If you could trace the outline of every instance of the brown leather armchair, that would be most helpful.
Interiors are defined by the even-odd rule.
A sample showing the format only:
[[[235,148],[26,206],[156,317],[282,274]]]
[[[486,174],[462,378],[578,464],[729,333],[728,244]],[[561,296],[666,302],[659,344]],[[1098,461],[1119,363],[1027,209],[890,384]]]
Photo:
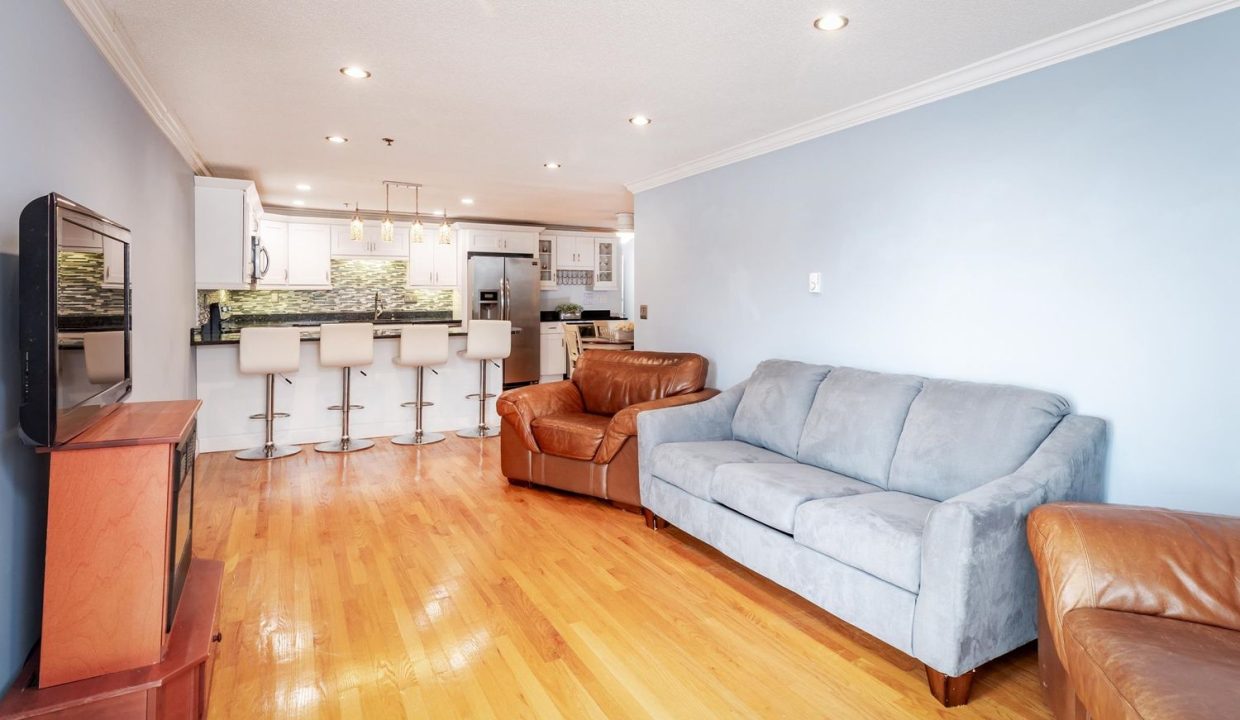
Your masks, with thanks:
[[[496,401],[501,419],[501,467],[509,482],[538,484],[607,499],[616,505],[635,512],[640,511],[637,465],[636,416],[644,410],[694,403],[711,398],[719,391],[703,388],[709,363],[697,354],[590,350],[581,355],[570,381],[528,386],[503,393]]]
[[[1057,718],[1079,720],[1225,718],[1240,713],[1240,518],[1120,506],[1065,503],[1040,506],[1030,513],[1026,531],[1041,584],[1039,659],[1047,699]]]

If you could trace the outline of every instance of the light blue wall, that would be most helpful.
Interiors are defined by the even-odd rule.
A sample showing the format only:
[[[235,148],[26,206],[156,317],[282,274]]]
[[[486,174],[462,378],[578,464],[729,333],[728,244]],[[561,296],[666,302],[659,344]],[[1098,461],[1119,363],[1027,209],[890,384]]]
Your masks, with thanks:
[[[192,390],[187,331],[193,315],[193,180],[189,169],[91,44],[63,4],[52,0],[0,0],[0,152],[0,681],[6,689],[38,636],[46,495],[46,464],[16,440],[18,378],[16,361],[18,216],[25,203],[54,190],[128,225],[133,232],[135,331],[135,399],[190,397]]]
[[[1111,422],[1108,500],[1240,514],[1240,276],[1240,14],[1237,10],[636,195],[637,303],[650,305],[650,320],[638,323],[638,344],[644,348],[703,352],[713,361],[712,381],[723,387],[744,378],[762,358],[785,357],[942,377],[1011,383],[1061,392],[1079,410]],[[818,297],[805,292],[808,271],[822,271],[826,291]]]

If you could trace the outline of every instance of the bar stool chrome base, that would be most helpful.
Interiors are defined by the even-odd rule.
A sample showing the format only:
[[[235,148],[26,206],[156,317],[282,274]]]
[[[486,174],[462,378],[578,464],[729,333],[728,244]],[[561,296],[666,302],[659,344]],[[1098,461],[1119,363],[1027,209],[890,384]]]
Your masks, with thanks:
[[[269,448],[266,447],[254,448],[238,452],[234,457],[241,460],[256,461],[276,459],[291,456],[300,453],[303,449],[299,446],[288,446],[276,445]]]
[[[374,441],[367,439],[349,439],[345,440],[329,441],[315,445],[314,448],[317,452],[328,453],[349,453],[368,449],[374,447]]]
[[[276,459],[291,456],[301,452],[302,448],[298,446],[287,446],[277,445],[274,441],[274,420],[278,418],[287,418],[291,416],[287,413],[274,411],[274,399],[275,377],[274,373],[268,373],[266,377],[266,409],[264,413],[251,415],[249,419],[260,419],[265,421],[265,442],[263,446],[240,451],[233,456],[237,459],[248,461],[260,461]]]
[[[413,446],[434,444],[445,440],[447,438],[442,433],[432,432],[425,432],[423,433],[413,433],[392,437],[391,442],[396,445]]]
[[[463,429],[456,432],[457,437],[474,439],[479,438],[489,438],[498,436],[500,433],[500,428],[485,426]]]

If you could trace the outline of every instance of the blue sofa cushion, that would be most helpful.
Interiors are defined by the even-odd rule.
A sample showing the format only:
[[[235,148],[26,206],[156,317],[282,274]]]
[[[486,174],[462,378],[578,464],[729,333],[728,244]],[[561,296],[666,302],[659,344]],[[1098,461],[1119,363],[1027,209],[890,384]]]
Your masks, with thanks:
[[[650,455],[650,472],[661,479],[703,500],[711,500],[711,484],[717,468],[722,465],[737,463],[795,463],[791,459],[765,449],[734,440],[669,443],[657,446]]]
[[[830,366],[809,364],[785,360],[769,360],[761,362],[749,380],[734,417],[732,427],[734,438],[791,457],[795,457],[805,421],[817,389],[830,370]]]
[[[716,470],[710,492],[713,500],[768,526],[789,534],[793,533],[796,510],[801,504],[814,499],[841,497],[879,490],[873,485],[810,465],[783,463],[724,464]]]
[[[911,404],[921,390],[923,379],[915,376],[887,374],[849,368],[834,368],[819,387],[801,435],[797,457],[800,462],[812,464],[886,489],[891,463]]]
[[[891,466],[888,488],[936,500],[946,500],[1015,471],[1028,459],[1069,411],[1068,401],[1054,394],[1010,386],[928,379],[911,406]]]
[[[897,492],[873,492],[846,497],[811,501],[800,506],[796,514],[794,539],[801,544],[916,594],[920,586],[922,536],[929,513],[939,503],[918,496]]]

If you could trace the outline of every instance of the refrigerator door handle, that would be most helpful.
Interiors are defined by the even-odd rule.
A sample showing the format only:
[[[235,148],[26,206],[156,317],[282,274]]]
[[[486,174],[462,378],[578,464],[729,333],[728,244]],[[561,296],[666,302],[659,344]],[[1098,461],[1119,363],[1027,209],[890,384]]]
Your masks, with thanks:
[[[501,281],[500,304],[500,320],[511,320],[510,314],[511,304],[511,290],[509,281],[506,276]]]

